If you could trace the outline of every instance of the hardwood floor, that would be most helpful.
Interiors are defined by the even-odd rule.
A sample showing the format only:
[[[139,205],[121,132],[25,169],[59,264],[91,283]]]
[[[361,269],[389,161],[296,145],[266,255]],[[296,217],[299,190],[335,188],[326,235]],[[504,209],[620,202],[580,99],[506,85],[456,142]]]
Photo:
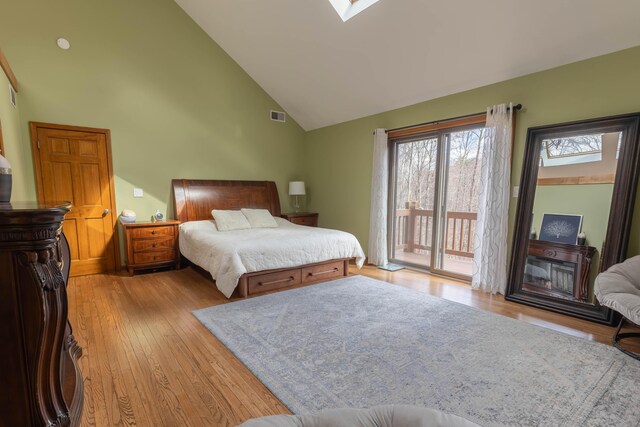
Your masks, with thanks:
[[[289,412],[273,394],[223,345],[190,313],[194,310],[228,302],[213,286],[211,281],[195,270],[189,269],[134,276],[101,275],[72,278],[69,285],[70,319],[74,327],[74,334],[83,349],[80,365],[85,379],[85,403],[82,422],[84,426],[134,425],[149,426],[232,426],[252,417]],[[412,288],[468,305],[588,339],[609,343],[613,332],[612,328],[505,301],[502,297],[474,292],[465,284],[408,270],[389,273],[367,265],[360,274]]]

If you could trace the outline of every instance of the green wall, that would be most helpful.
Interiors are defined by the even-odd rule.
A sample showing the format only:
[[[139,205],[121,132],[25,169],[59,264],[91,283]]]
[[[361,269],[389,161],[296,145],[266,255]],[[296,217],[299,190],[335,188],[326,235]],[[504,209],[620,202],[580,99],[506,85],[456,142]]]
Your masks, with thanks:
[[[309,208],[320,213],[320,226],[348,230],[356,235],[365,248],[368,242],[371,171],[373,140],[372,133],[375,128],[394,128],[485,111],[487,106],[510,101],[523,104],[523,110],[518,112],[512,166],[512,185],[519,184],[527,127],[640,111],[640,46],[618,52],[414,105],[308,132],[306,136],[305,153]],[[640,221],[635,220],[628,255],[640,254]],[[513,227],[517,198],[513,198],[510,208],[510,231]],[[639,198],[637,198],[635,219],[640,215]]]
[[[537,185],[533,209],[534,216],[532,228],[539,237],[544,213],[583,215],[582,230],[586,235],[588,245],[596,248],[600,254],[605,236],[608,222],[613,191],[613,184],[591,184],[587,185]]]
[[[9,88],[9,81],[4,73],[0,68],[0,121],[5,151],[5,156],[12,166],[13,184],[13,194],[25,194],[28,190],[26,182],[29,178],[21,165],[30,160],[30,152],[24,148],[21,142],[21,126],[19,110],[21,104],[19,93],[18,96],[17,108],[13,106],[10,101]]]
[[[170,199],[170,178],[244,179],[273,180],[277,182],[284,211],[290,207],[286,189],[287,181],[300,178],[304,132],[290,117],[286,124],[269,121],[269,109],[282,109],[215,43],[171,0],[63,0],[54,2],[47,0],[10,1],[0,1],[0,43],[20,83],[20,129],[14,129],[7,148],[14,168],[15,189],[12,200],[34,200],[36,196],[28,128],[28,121],[36,121],[111,129],[117,209],[134,209],[140,218],[148,218],[157,208],[165,212]],[[66,37],[71,43],[71,50],[61,51],[55,44],[57,37]],[[135,186],[146,191],[143,199],[134,199],[131,192]],[[4,114],[4,88],[0,87],[1,107]]]

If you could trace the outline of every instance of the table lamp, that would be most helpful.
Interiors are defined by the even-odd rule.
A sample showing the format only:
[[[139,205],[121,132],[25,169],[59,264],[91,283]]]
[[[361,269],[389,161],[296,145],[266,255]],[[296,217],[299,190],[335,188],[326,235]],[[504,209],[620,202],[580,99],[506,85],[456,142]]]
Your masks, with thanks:
[[[300,211],[299,210],[299,205],[298,196],[302,196],[306,194],[305,190],[305,186],[304,182],[300,181],[289,182],[289,196],[295,196],[294,207],[296,212]]]

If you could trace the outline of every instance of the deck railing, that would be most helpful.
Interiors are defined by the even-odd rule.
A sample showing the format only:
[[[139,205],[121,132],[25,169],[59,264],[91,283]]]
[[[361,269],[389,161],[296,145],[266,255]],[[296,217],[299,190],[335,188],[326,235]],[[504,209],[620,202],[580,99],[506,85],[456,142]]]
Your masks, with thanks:
[[[394,243],[396,251],[401,250],[405,252],[415,252],[421,250],[431,250],[433,223],[433,210],[410,208],[408,209],[396,209],[395,226],[395,239]],[[468,212],[446,211],[445,254],[473,258],[473,241],[477,216],[476,212]]]

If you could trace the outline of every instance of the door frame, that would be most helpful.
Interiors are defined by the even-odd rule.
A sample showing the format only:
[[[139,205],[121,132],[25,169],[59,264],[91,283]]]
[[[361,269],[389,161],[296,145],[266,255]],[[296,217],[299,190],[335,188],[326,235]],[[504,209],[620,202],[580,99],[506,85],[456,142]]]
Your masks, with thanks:
[[[448,179],[445,175],[448,171],[449,143],[445,136],[455,132],[469,130],[486,126],[486,113],[456,119],[439,122],[417,127],[415,131],[404,130],[388,133],[389,169],[387,220],[387,248],[388,254],[394,253],[394,238],[396,194],[397,166],[397,146],[402,143],[418,140],[433,138],[437,139],[436,166],[434,187],[433,226],[431,237],[431,248],[428,266],[392,259],[395,263],[431,274],[454,279],[470,283],[473,277],[440,268],[438,263],[445,233],[446,221],[440,221],[443,216],[446,220],[446,208],[443,204],[446,198]]]
[[[38,146],[38,137],[37,132],[38,128],[94,133],[103,134],[105,138],[107,154],[107,170],[109,178],[110,198],[112,208],[112,224],[114,231],[114,240],[113,244],[114,256],[113,272],[118,272],[121,268],[120,239],[119,227],[117,227],[116,203],[114,179],[112,155],[111,138],[109,129],[86,127],[78,126],[54,124],[42,122],[35,122],[29,121],[31,147],[33,158],[37,198],[39,202],[44,202],[44,186],[40,160],[40,152]]]

